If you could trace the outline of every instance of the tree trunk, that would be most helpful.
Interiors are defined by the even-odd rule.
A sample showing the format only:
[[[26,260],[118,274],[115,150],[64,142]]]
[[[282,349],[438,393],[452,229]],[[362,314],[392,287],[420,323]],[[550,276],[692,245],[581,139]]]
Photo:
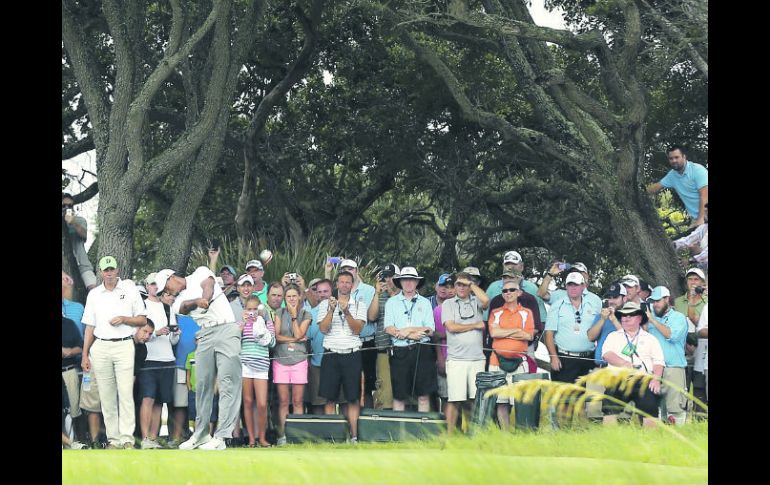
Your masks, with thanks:
[[[120,180],[105,180],[107,171],[100,175],[104,182],[100,196],[99,207],[97,218],[100,235],[97,260],[108,255],[115,257],[119,267],[119,276],[123,279],[132,278],[133,237],[134,229],[134,219],[139,203],[139,198],[132,194],[120,189]]]

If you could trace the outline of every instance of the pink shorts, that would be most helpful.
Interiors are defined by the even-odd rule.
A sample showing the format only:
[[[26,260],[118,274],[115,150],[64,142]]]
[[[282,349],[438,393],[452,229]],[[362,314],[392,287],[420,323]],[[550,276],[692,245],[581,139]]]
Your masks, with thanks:
[[[308,364],[307,359],[301,362],[293,365],[282,365],[277,360],[273,360],[273,382],[277,384],[308,384]]]

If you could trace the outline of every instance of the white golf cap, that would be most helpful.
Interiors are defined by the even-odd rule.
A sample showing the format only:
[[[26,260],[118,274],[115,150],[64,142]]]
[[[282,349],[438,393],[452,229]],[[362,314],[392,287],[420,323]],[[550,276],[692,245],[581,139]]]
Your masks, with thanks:
[[[164,269],[157,273],[156,278],[157,289],[156,296],[160,296],[164,290],[169,277],[175,274],[174,270],[168,269]]]
[[[518,252],[514,251],[509,251],[504,254],[503,264],[510,263],[518,264],[522,262],[522,258],[520,254]]]
[[[585,283],[585,281],[583,275],[579,272],[573,272],[568,274],[566,278],[565,283],[566,284],[572,283],[580,285]]]

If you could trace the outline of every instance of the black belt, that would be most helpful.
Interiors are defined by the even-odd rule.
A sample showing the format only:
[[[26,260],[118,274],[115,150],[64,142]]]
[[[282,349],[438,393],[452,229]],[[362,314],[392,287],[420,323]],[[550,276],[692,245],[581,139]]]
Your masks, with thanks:
[[[77,364],[74,364],[70,365],[62,367],[61,371],[64,372],[74,368],[78,365]]]
[[[133,338],[133,336],[126,336],[128,337],[120,338],[105,339],[97,337],[96,336],[97,339],[105,341],[115,342],[128,340]]]
[[[558,351],[557,349],[557,354],[561,354],[574,357],[592,357],[595,355],[595,351],[578,352],[574,352],[564,351],[559,349]]]

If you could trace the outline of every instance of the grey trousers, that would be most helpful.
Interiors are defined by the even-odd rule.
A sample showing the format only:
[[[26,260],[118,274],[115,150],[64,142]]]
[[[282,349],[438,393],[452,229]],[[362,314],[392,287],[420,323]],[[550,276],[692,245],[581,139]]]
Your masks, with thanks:
[[[209,433],[209,425],[213,403],[215,378],[218,384],[219,400],[218,426],[213,436],[223,439],[232,437],[235,421],[239,416],[242,393],[242,375],[240,357],[241,333],[237,324],[228,323],[198,330],[195,335],[198,340],[195,357],[196,365],[196,403],[197,413],[193,435],[196,443]]]

